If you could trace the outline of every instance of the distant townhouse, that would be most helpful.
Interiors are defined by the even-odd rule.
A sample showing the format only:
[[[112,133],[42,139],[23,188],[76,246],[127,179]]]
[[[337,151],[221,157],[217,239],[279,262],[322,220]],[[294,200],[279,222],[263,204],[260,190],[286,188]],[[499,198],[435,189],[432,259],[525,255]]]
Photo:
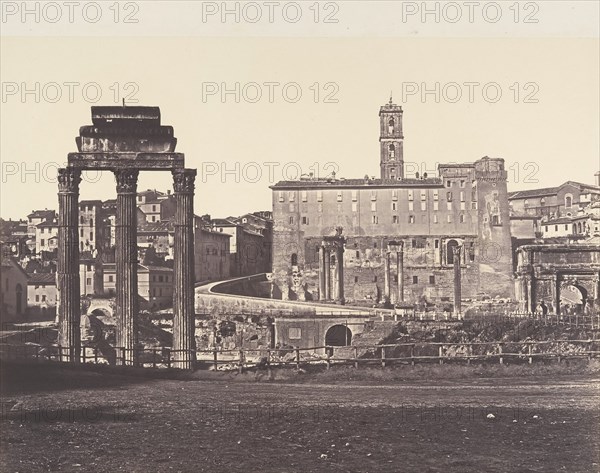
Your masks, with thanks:
[[[18,319],[25,315],[27,306],[27,292],[28,276],[14,257],[0,255],[0,316],[3,322]]]
[[[57,298],[56,273],[28,273],[27,290],[27,311],[29,315],[45,316],[52,317],[56,315]]]

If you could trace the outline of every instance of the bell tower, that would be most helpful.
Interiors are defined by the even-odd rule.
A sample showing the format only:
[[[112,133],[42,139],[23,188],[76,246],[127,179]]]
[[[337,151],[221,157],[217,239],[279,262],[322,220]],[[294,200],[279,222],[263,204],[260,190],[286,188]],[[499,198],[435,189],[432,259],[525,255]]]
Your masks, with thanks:
[[[394,104],[390,95],[389,102],[381,107],[379,112],[380,122],[380,158],[381,178],[397,180],[404,177],[403,160],[403,144],[402,117],[403,111],[401,106]]]

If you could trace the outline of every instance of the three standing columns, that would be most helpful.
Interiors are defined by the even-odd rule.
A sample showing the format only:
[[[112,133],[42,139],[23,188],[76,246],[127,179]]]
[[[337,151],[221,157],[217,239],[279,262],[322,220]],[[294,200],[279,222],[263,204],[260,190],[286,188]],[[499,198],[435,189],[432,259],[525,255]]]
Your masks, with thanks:
[[[81,178],[80,170],[68,168],[62,168],[58,170],[59,200],[59,223],[58,234],[59,240],[57,270],[58,307],[58,343],[61,348],[61,360],[80,363],[81,340],[80,331],[80,288],[79,265],[79,237],[78,233],[79,207],[78,201]]]
[[[117,322],[116,345],[123,353],[117,353],[117,360],[126,365],[135,365],[137,361],[138,336],[137,317],[139,308],[138,299],[138,288],[137,267],[138,263],[137,244],[137,182],[139,171],[135,169],[115,170],[117,197],[117,202],[115,232],[116,254],[116,302]]]
[[[173,334],[174,366],[181,369],[193,369],[196,356],[195,328],[194,285],[195,280],[194,269],[194,211],[193,207],[194,185],[196,173],[195,169],[172,170],[174,182],[174,193],[176,202],[174,248],[174,261]]]
[[[137,269],[138,265],[137,238],[137,191],[138,169],[119,169],[114,171],[116,181],[117,201],[115,230],[116,250],[116,307],[117,325],[116,342],[118,362],[127,365],[136,365],[138,361],[138,321],[139,305]],[[62,359],[66,361],[79,362],[81,349],[80,322],[81,317],[79,271],[79,185],[81,181],[81,170],[74,168],[58,169],[59,199],[59,243],[57,273],[59,337],[58,342],[62,349]],[[174,255],[173,338],[174,361],[173,366],[184,369],[192,369],[195,361],[194,258],[194,217],[193,200],[196,169],[177,169],[172,171],[176,203]]]

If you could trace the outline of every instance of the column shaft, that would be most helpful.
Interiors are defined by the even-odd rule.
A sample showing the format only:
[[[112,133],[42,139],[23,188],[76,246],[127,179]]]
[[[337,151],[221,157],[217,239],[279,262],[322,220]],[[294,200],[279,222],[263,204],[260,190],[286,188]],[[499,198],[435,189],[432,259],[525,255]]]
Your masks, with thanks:
[[[129,169],[115,171],[115,176],[117,183],[117,202],[115,232],[116,254],[116,298],[117,328],[116,341],[118,362],[127,365],[135,365],[137,361],[138,337],[138,288],[137,267],[138,263],[137,246],[137,207],[136,203],[138,170]]]
[[[174,185],[174,193],[176,202],[174,248],[174,282],[173,305],[174,314],[173,325],[173,346],[175,361],[174,366],[181,369],[193,369],[196,356],[194,290],[195,279],[194,268],[194,209],[193,205],[196,170],[190,169],[173,171]]]
[[[319,300],[325,300],[325,263],[324,256],[325,250],[323,244],[319,248],[318,259],[319,257]]]
[[[453,258],[454,280],[454,314],[459,317],[461,313],[461,253],[461,248],[462,247],[458,246],[452,249],[454,250]]]
[[[331,257],[330,252],[330,248],[325,246],[324,257],[324,265],[325,287],[325,300],[331,300],[331,276],[330,261]]]
[[[404,258],[403,241],[400,242],[400,247],[397,254],[397,265],[398,279],[397,283],[398,287],[398,302],[404,302],[404,264],[403,260]]]
[[[79,363],[81,346],[80,323],[81,313],[80,302],[79,265],[79,240],[78,227],[79,213],[78,208],[79,186],[81,178],[79,169],[58,169],[59,197],[59,212],[57,277],[58,301],[58,343],[63,349],[63,360]]]
[[[384,256],[384,296],[386,302],[391,302],[391,295],[390,291],[391,283],[390,278],[391,280],[390,267],[390,253],[386,252]]]
[[[340,242],[336,248],[336,270],[337,290],[336,299],[339,304],[344,304],[345,300],[344,289],[343,258],[344,252],[343,244]]]

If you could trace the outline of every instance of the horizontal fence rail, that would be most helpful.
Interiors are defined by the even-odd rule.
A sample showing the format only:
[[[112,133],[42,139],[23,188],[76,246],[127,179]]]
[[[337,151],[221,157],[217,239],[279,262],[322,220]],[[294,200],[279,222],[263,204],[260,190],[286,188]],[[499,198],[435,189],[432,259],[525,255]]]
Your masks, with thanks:
[[[285,347],[281,348],[233,349],[216,348],[197,350],[190,355],[195,355],[197,369],[221,370],[270,369],[276,367],[293,367],[297,369],[310,365],[324,365],[327,369],[334,365],[370,366],[377,365],[384,367],[396,364],[434,363],[439,364],[462,362],[469,364],[473,361],[500,363],[512,362],[531,363],[535,360],[562,360],[576,358],[592,359],[600,356],[600,340],[553,340],[547,341],[442,343],[438,342],[418,342],[365,346],[319,346],[307,348]],[[175,368],[188,357],[181,356],[186,350],[173,350],[169,348],[146,348],[134,349],[114,348],[109,351],[89,346],[83,347],[78,357],[67,348],[56,345],[46,346],[31,344],[20,345],[0,344],[0,360],[25,360],[59,362],[72,362],[153,368]]]

